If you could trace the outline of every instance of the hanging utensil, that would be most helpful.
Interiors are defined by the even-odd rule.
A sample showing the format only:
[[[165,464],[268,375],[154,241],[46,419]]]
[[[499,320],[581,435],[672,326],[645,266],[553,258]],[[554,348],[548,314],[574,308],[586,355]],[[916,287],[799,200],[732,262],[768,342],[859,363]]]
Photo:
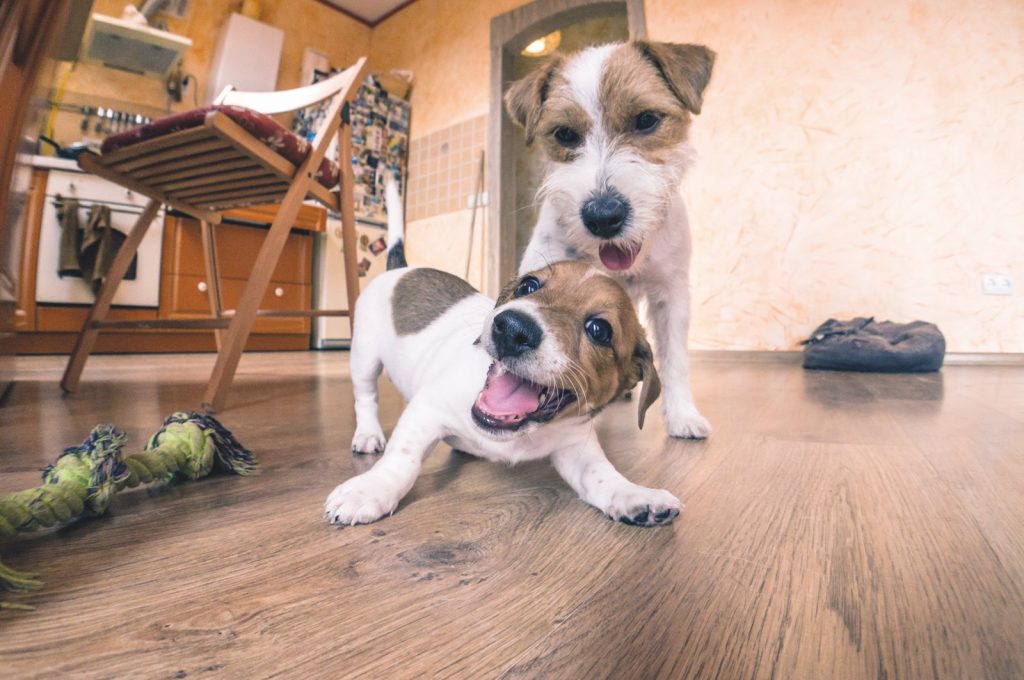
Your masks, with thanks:
[[[97,116],[98,118],[94,130],[97,133],[101,133],[103,129],[103,122],[105,114],[105,110],[104,107],[97,107]]]
[[[77,142],[66,147],[62,146],[54,140],[44,135],[39,135],[39,140],[53,147],[58,158],[77,160],[79,156],[85,153],[92,153],[86,144],[81,142]]]

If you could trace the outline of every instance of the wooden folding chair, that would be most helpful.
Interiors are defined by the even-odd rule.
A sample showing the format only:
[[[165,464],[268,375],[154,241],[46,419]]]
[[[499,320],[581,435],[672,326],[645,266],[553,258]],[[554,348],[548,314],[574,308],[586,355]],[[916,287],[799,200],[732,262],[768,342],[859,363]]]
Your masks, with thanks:
[[[362,80],[366,59],[362,59],[337,75],[310,86],[280,92],[240,92],[228,87],[214,105],[240,107],[267,115],[290,112],[326,101],[326,115],[305,160],[294,165],[218,109],[207,112],[197,126],[156,136],[99,156],[83,155],[78,162],[83,169],[146,196],[151,199],[118,252],[80,332],[60,385],[67,392],[74,391],[101,330],[126,328],[213,329],[217,335],[218,356],[202,402],[207,411],[221,411],[256,316],[348,316],[353,319],[358,288],[350,126],[342,121],[343,106],[352,98]],[[107,320],[112,299],[161,204],[195,217],[201,224],[213,316],[207,318],[139,321]],[[258,309],[302,202],[308,197],[340,212],[349,310],[262,310]],[[221,222],[223,212],[254,203],[279,203],[279,208],[263,242],[235,312],[221,309],[212,225]],[[316,180],[324,155],[334,135],[338,132],[340,157],[340,191],[332,191]]]

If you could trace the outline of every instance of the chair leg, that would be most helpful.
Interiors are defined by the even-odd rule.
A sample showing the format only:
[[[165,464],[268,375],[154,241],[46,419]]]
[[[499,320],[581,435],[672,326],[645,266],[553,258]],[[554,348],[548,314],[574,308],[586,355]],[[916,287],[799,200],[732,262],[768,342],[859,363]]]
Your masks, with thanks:
[[[350,328],[354,331],[356,300],[360,292],[358,272],[354,202],[354,180],[351,162],[351,127],[345,123],[339,131],[339,155],[342,171],[340,194],[342,225],[342,239]]]
[[[202,406],[207,412],[214,413],[222,410],[236,370],[270,280],[307,191],[312,178],[310,174],[294,181],[282,201],[262,245],[225,336],[203,398]]]
[[[92,305],[77,339],[61,382],[62,389],[66,392],[72,392],[77,389],[84,366],[94,347],[100,330],[92,326],[93,322],[105,319],[109,311],[113,298],[131,263],[160,206],[159,202],[150,200],[117,253],[109,269],[94,303]]]
[[[216,318],[222,318],[223,310],[216,246],[212,225],[204,220],[200,224],[204,255],[205,266],[208,282],[208,287],[207,291],[209,296],[212,315]],[[215,329],[214,332],[217,350],[221,351],[223,340],[223,329]]]

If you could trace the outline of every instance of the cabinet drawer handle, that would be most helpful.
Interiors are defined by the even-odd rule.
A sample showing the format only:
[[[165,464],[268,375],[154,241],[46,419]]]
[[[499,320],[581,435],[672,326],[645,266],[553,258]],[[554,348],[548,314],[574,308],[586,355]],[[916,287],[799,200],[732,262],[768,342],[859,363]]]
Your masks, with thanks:
[[[277,297],[283,297],[284,293],[284,289],[280,287],[276,287],[274,290],[274,295]]]
[[[201,292],[207,292],[208,288],[208,284],[204,281],[200,281],[197,285],[198,290]]]

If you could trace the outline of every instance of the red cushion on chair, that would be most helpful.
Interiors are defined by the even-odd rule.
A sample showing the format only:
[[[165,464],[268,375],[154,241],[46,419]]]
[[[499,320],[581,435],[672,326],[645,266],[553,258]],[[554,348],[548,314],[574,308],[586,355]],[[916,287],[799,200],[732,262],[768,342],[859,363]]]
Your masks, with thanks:
[[[293,164],[299,165],[307,158],[311,150],[310,143],[282,126],[271,117],[245,108],[233,106],[208,106],[160,118],[152,122],[109,137],[103,142],[101,150],[105,154],[157,137],[202,125],[206,115],[212,111],[222,112],[272,150]],[[318,182],[329,190],[338,186],[340,174],[338,165],[325,157],[320,165],[316,178]]]

